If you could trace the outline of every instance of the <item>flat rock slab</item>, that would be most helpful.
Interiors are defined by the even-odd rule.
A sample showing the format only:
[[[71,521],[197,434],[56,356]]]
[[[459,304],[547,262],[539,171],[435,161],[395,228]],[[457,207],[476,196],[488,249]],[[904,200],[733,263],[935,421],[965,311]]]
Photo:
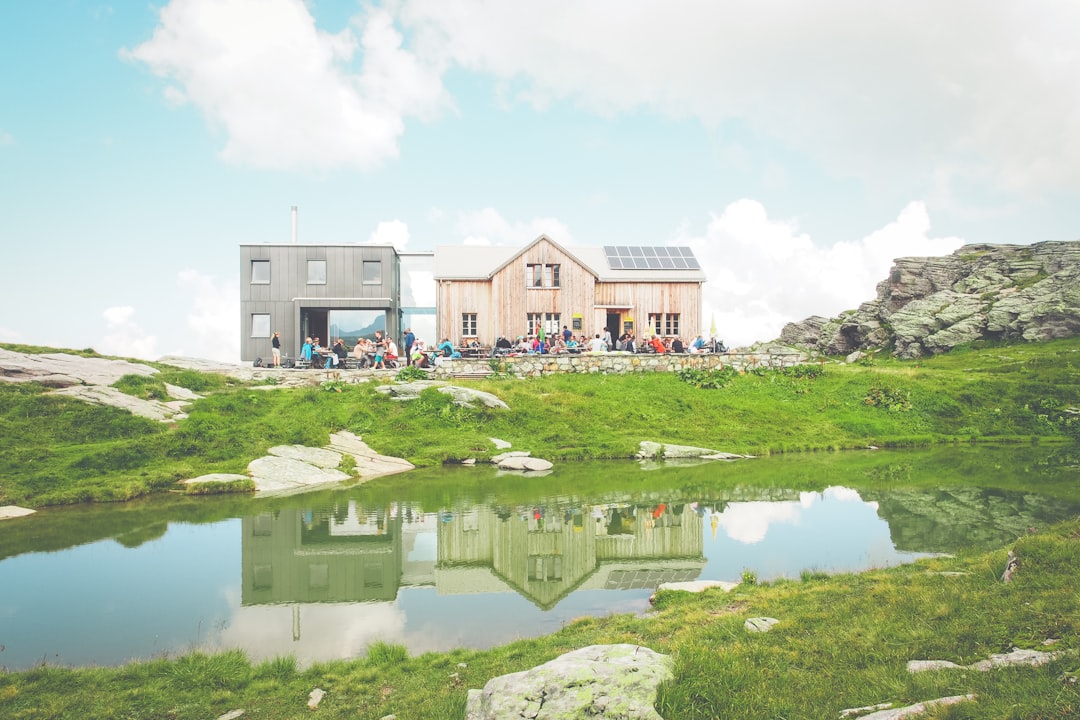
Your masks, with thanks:
[[[35,513],[35,510],[12,505],[0,506],[0,520],[22,517]]]
[[[73,397],[89,403],[114,407],[130,412],[135,415],[162,422],[167,422],[182,419],[187,416],[182,410],[189,402],[181,400],[166,402],[138,398],[127,394],[115,388],[103,385],[73,385],[52,391],[51,394]]]
[[[473,689],[468,692],[465,720],[504,720],[508,718],[533,718],[537,720],[569,720],[581,718],[632,720],[663,720],[654,708],[660,684],[673,679],[674,661],[668,656],[657,653],[648,648],[630,644],[591,646],[567,653],[533,669],[493,678],[480,690]]]
[[[950,661],[940,660],[914,660],[908,662],[907,669],[909,673],[915,673],[929,671],[955,669],[981,671],[985,672],[998,667],[1013,666],[1038,666],[1046,664],[1068,652],[1064,651],[1043,652],[1042,651],[1014,648],[1011,652],[1003,654],[993,654],[987,659],[968,665],[959,665]]]
[[[344,454],[352,456],[356,462],[356,469],[359,476],[364,479],[403,472],[414,469],[414,465],[403,459],[379,454],[366,445],[359,436],[347,431],[341,431],[330,435],[329,449]]]
[[[974,701],[977,697],[972,694],[945,697],[934,700],[930,700],[899,708],[881,710],[867,715],[863,715],[859,720],[897,720],[924,715],[933,708],[943,706],[956,704],[961,702]]]
[[[549,470],[554,466],[551,462],[540,458],[524,457],[510,457],[502,459],[497,465],[500,470],[519,470],[531,472],[540,472]]]
[[[247,467],[256,485],[256,494],[260,496],[275,495],[286,495],[305,491],[317,486],[339,483],[352,477],[339,470],[319,467],[298,459],[275,456],[267,456],[252,461]]]
[[[268,453],[273,456],[298,460],[324,469],[333,469],[338,467],[342,460],[342,454],[335,451],[323,448],[316,448],[299,445],[291,445],[289,446],[276,446],[269,448]]]
[[[65,387],[83,384],[109,386],[125,375],[133,374],[147,376],[157,374],[157,370],[147,365],[121,360],[80,356],[63,353],[30,354],[0,349],[0,380],[16,382],[36,382],[53,387]]]
[[[225,483],[252,479],[247,475],[228,473],[211,473],[182,481],[185,484],[192,484],[212,482]]]
[[[692,592],[702,592],[709,589],[715,588],[719,588],[728,593],[739,585],[733,582],[710,580],[699,580],[697,581],[673,582],[661,583],[657,588],[657,592],[666,590]]]
[[[646,459],[663,458],[664,460],[683,459],[726,460],[747,459],[752,456],[741,455],[719,451],[714,449],[648,441],[641,441],[637,455],[638,459]]]
[[[433,388],[444,394],[450,395],[457,404],[469,407],[479,403],[487,407],[509,409],[503,401],[493,394],[470,388],[465,388],[448,384],[442,381],[426,380],[418,380],[406,383],[396,383],[376,388],[377,392],[390,395],[392,399],[403,400],[410,400],[416,398],[426,389]]]

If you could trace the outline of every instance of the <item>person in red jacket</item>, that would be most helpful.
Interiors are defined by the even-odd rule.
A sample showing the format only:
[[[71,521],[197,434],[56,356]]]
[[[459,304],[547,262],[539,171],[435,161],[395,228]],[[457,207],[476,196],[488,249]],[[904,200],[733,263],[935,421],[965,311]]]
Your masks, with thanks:
[[[665,353],[667,350],[662,340],[658,336],[654,334],[650,340],[650,344],[654,349],[657,354]]]

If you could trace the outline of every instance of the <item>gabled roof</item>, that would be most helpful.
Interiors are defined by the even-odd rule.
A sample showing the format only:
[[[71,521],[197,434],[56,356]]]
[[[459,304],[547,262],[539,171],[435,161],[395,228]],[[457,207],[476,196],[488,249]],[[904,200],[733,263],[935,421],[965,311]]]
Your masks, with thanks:
[[[704,282],[707,278],[701,269],[649,269],[616,270],[609,267],[603,248],[598,246],[579,246],[568,249],[543,234],[524,247],[461,245],[439,246],[435,248],[434,276],[435,280],[488,280],[516,259],[541,242],[546,241],[568,256],[602,282],[630,281],[645,282]]]

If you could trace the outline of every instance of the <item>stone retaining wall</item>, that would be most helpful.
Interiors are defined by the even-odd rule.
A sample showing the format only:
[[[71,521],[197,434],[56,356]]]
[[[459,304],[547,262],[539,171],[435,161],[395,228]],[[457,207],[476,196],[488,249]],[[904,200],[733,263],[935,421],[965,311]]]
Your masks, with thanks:
[[[532,377],[553,373],[594,373],[619,374],[653,372],[677,372],[686,368],[715,369],[731,366],[740,369],[756,366],[779,367],[797,364],[805,361],[805,356],[795,353],[743,353],[697,354],[636,354],[614,352],[573,355],[528,355],[500,358],[497,362],[502,364],[503,371],[521,377]],[[434,371],[434,377],[442,379],[465,376],[484,376],[493,373],[491,359],[440,359]]]

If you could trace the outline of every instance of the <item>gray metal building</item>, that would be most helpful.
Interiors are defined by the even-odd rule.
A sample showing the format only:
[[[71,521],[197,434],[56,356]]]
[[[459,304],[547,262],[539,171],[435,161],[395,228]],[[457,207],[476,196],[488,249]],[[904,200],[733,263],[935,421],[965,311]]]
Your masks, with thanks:
[[[359,336],[372,337],[376,330],[382,330],[399,342],[404,329],[414,314],[420,317],[434,316],[433,298],[430,307],[418,305],[416,296],[431,297],[433,292],[418,292],[412,286],[412,277],[423,278],[433,265],[432,253],[398,253],[392,245],[269,243],[241,245],[241,359],[247,363],[261,357],[268,365],[271,357],[271,339],[274,332],[280,333],[283,356],[296,357],[305,337],[319,337],[326,346],[340,336],[350,349]],[[409,272],[402,273],[402,258]]]

